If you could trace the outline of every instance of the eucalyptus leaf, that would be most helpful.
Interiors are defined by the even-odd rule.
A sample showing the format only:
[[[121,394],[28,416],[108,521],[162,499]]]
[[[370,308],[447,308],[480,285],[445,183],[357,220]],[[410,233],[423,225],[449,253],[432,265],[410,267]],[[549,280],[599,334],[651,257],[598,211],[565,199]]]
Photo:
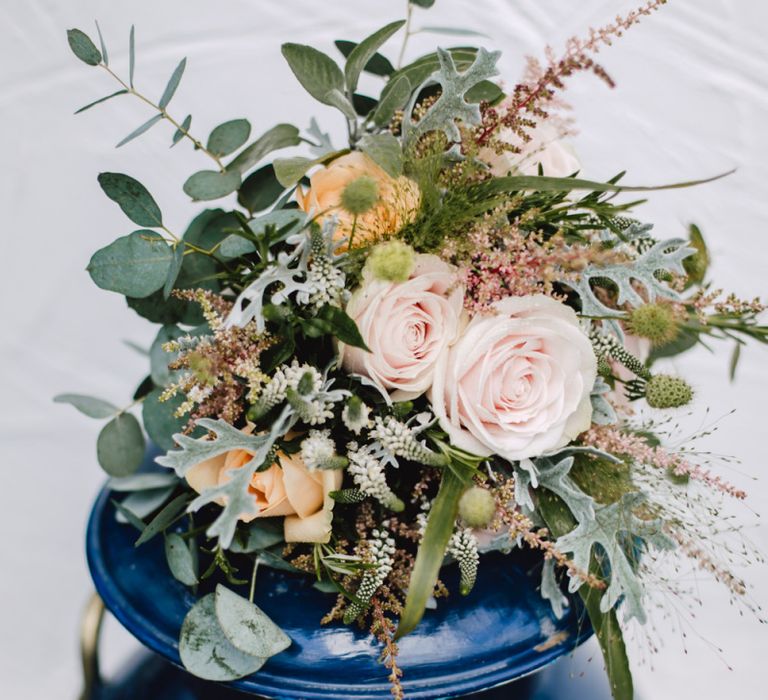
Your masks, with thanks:
[[[86,395],[66,393],[55,396],[53,400],[57,403],[66,403],[72,405],[80,412],[89,417],[99,419],[107,418],[115,415],[120,409],[108,401]]]
[[[99,434],[97,441],[97,457],[100,465],[110,476],[123,477],[133,474],[139,467],[143,460],[146,446],[145,439],[138,421],[132,414],[124,413],[115,417],[104,426]]]
[[[105,42],[98,22],[96,19],[95,24],[97,29],[97,33],[99,38],[100,46],[102,57],[104,64],[108,66],[109,62],[108,54]]]
[[[78,59],[89,65],[94,66],[98,65],[102,59],[102,55],[89,37],[85,33],[78,29],[69,29],[67,33],[68,42],[71,49]]]
[[[117,96],[123,95],[128,93],[128,90],[122,89],[111,94],[96,100],[76,110],[74,114],[79,114],[91,108],[92,107],[111,99]]]
[[[410,4],[416,5],[425,9],[431,8],[434,4],[436,0],[409,0]]]
[[[198,574],[195,565],[195,560],[185,540],[178,533],[166,533],[165,538],[164,547],[166,559],[170,570],[173,576],[182,583],[188,586],[192,586],[198,583]]]
[[[234,152],[246,143],[251,133],[251,126],[249,121],[245,119],[236,119],[224,123],[214,128],[209,137],[207,145],[208,150],[218,156],[226,156]]]
[[[156,114],[133,131],[116,145],[116,148],[119,148],[143,134],[164,118],[163,114]]]
[[[166,325],[160,328],[150,348],[150,356],[151,377],[154,384],[158,387],[164,387],[173,381],[175,374],[169,370],[168,364],[178,357],[178,353],[168,353],[164,351],[162,346],[170,341],[183,337],[186,333],[174,325]]]
[[[162,214],[157,204],[145,187],[135,179],[125,174],[105,172],[98,176],[99,184],[107,196],[118,204],[129,219],[140,226],[153,227],[162,227]]]
[[[177,485],[180,481],[176,475],[172,473],[162,472],[157,473],[140,473],[125,477],[113,477],[107,483],[107,487],[112,490],[118,492],[130,492],[148,490],[154,490]]]
[[[394,73],[395,69],[391,62],[384,56],[379,53],[374,53],[363,68],[364,71],[382,77],[387,77]],[[335,45],[346,59],[358,44],[354,42],[346,40],[335,40]]]
[[[132,89],[134,86],[135,62],[135,27],[133,24],[130,29],[129,40],[129,84]]]
[[[237,190],[242,182],[240,172],[228,170],[224,172],[209,170],[195,173],[187,179],[183,186],[183,191],[195,201],[210,201],[226,196]]]
[[[354,93],[361,73],[382,45],[406,23],[403,19],[391,23],[380,29],[355,46],[349,55],[344,69],[347,89],[350,93]]]
[[[186,66],[187,60],[185,56],[179,63],[172,74],[160,99],[157,105],[163,110],[167,107],[174,95],[178,87]]]
[[[189,497],[186,493],[182,493],[164,506],[151,522],[149,523],[136,541],[134,546],[138,547],[151,539],[158,534],[162,532],[174,522],[179,515],[183,513],[189,501]]]
[[[235,537],[228,551],[239,553],[251,553],[264,550],[284,541],[284,518],[279,517],[271,518],[258,518],[249,523],[245,532],[245,536],[241,538],[239,534]]]
[[[386,172],[395,179],[403,174],[403,152],[399,141],[389,130],[378,134],[367,134],[359,141],[359,147]]]
[[[252,213],[262,211],[274,204],[285,190],[283,186],[276,178],[273,164],[268,164],[250,174],[243,182],[238,192],[238,203]]]
[[[334,90],[344,92],[344,75],[336,63],[328,56],[322,52],[309,46],[292,43],[282,44],[281,50],[295,76],[306,90],[317,100],[326,104],[333,104],[327,101],[328,94]]]
[[[180,142],[189,131],[192,121],[192,114],[187,115],[181,124],[179,129],[176,130],[172,138],[172,142],[171,147],[175,146],[176,144]]]
[[[220,627],[226,637],[234,647],[247,654],[257,657],[261,656],[269,658],[291,646],[291,639],[257,606],[221,585],[218,585],[215,592],[215,612]]]
[[[161,448],[165,450],[170,450],[176,445],[172,435],[183,430],[187,426],[188,417],[176,417],[175,413],[184,401],[184,397],[179,394],[165,401],[159,400],[164,390],[158,387],[146,396],[142,404],[142,417],[145,429],[151,440]]]
[[[95,253],[86,268],[96,285],[103,289],[120,293],[135,298],[147,297],[164,285],[173,257],[171,249],[161,236],[151,230],[143,229],[120,238]]]
[[[137,314],[153,323],[164,324],[182,323],[186,325],[196,325],[202,323],[204,319],[199,304],[193,302],[171,297],[166,300],[163,296],[162,289],[146,297],[142,298],[127,297],[126,301],[129,308],[133,309]]]
[[[215,593],[210,593],[199,600],[188,612],[181,627],[179,642],[179,653],[184,667],[197,677],[212,681],[230,681],[247,676],[260,670],[267,658],[251,656],[240,651],[229,642],[220,627],[216,616],[215,605]]]
[[[227,167],[227,171],[236,171],[243,175],[269,153],[280,149],[299,145],[301,141],[298,127],[283,123],[271,128],[247,147],[231,161]]]
[[[156,511],[164,505],[175,490],[175,485],[158,488],[138,491],[131,493],[125,498],[121,502],[122,509],[117,513],[116,518],[118,522],[123,523],[131,522],[126,512],[127,511],[131,513],[137,518],[142,520]],[[140,528],[143,532],[144,527]]]
[[[418,33],[422,32],[445,35],[464,36],[474,36],[486,38],[490,38],[488,34],[478,31],[458,27],[436,26],[422,26],[413,33]]]

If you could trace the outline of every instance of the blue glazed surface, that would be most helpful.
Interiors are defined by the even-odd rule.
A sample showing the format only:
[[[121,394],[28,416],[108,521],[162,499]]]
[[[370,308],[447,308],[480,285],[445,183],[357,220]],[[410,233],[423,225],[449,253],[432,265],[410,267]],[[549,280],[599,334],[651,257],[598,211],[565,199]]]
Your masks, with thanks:
[[[400,643],[399,662],[404,671],[403,684],[408,698],[460,697],[515,680],[538,670],[575,648],[592,634],[576,604],[562,620],[557,620],[537,590],[539,572],[534,560],[514,554],[483,556],[476,588],[466,598],[455,594],[433,611],[427,611],[421,625]],[[358,700],[391,697],[386,669],[377,661],[381,649],[366,633],[340,625],[320,627],[319,620],[331,608],[335,597],[315,590],[309,578],[263,568],[259,572],[255,601],[293,639],[292,647],[269,660],[257,674],[230,685],[244,692],[271,698]],[[86,544],[88,560],[95,587],[114,616],[145,646],[178,665],[178,634],[183,618],[196,599],[189,590],[171,577],[165,562],[162,539],[157,537],[138,549],[134,547],[136,530],[116,522],[111,492],[105,489],[99,496],[91,513]],[[458,590],[456,566],[444,568],[442,576],[452,590]]]

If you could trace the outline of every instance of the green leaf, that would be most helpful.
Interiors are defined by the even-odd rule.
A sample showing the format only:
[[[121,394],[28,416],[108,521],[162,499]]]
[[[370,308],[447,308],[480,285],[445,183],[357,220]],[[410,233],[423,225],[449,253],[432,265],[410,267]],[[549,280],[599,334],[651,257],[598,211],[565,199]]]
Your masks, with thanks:
[[[135,179],[125,174],[105,172],[98,176],[99,184],[107,196],[118,204],[129,219],[140,226],[153,227],[162,227],[162,214],[157,204],[145,187]]]
[[[324,103],[335,107],[341,111],[348,119],[355,120],[357,116],[354,106],[343,92],[338,89],[333,89],[326,93]]]
[[[330,305],[325,305],[318,313],[318,318],[328,322],[335,337],[342,343],[369,351],[354,320],[342,309],[336,306]]]
[[[185,56],[180,62],[172,74],[160,99],[158,105],[161,109],[165,109],[173,97],[177,89],[185,69],[187,60]]]
[[[101,62],[102,58],[101,54],[92,41],[85,33],[78,29],[71,29],[67,31],[67,36],[69,45],[74,54],[82,61],[88,65],[95,66]]]
[[[161,236],[151,230],[143,229],[120,238],[95,253],[90,260],[87,270],[93,280],[100,288],[137,298],[146,297],[162,287],[167,277],[173,256],[171,249]]]
[[[434,4],[436,0],[409,0],[411,4],[416,5],[425,9],[431,8]]]
[[[355,46],[349,55],[344,70],[347,89],[350,94],[355,92],[358,84],[359,76],[365,67],[381,46],[405,24],[405,20],[400,20],[391,23],[380,29]]]
[[[278,544],[284,542],[284,519],[280,516],[270,518],[258,518],[248,524],[244,539],[238,533],[228,551],[238,553],[251,553],[261,551]]]
[[[192,586],[198,583],[198,574],[196,570],[194,558],[185,540],[178,533],[167,533],[165,536],[165,544],[164,548],[167,562],[172,575],[179,581],[188,586]]]
[[[688,277],[686,287],[702,284],[706,276],[710,262],[710,256],[702,233],[699,227],[694,224],[690,224],[689,229],[689,245],[695,249],[696,253],[684,261],[683,265]]]
[[[352,100],[352,104],[357,115],[364,117],[366,117],[373,112],[378,105],[378,101],[372,97],[358,93],[354,93]]]
[[[295,76],[306,90],[321,103],[337,106],[328,101],[328,95],[333,91],[337,91],[343,94],[344,88],[344,75],[336,63],[328,56],[322,52],[309,46],[292,43],[282,44],[281,50]]]
[[[151,440],[163,450],[173,449],[175,445],[173,435],[182,431],[187,425],[188,417],[177,418],[174,414],[186,398],[179,394],[165,401],[158,401],[163,392],[163,388],[157,388],[146,396],[142,404],[142,417],[145,429]]]
[[[281,123],[270,129],[252,143],[233,159],[227,167],[228,171],[238,171],[242,176],[270,152],[284,148],[299,145],[301,141],[298,128],[289,124]]]
[[[100,465],[110,476],[123,477],[134,473],[139,467],[143,460],[146,446],[145,439],[138,422],[134,416],[124,412],[111,420],[102,428],[97,440],[97,457]]]
[[[458,510],[459,500],[471,479],[470,471],[462,479],[463,467],[457,464],[455,469],[444,469],[439,490],[430,510],[425,531],[419,548],[409,584],[405,607],[401,616],[395,638],[400,638],[412,631],[418,624],[422,617],[428,601],[433,592],[450,538],[453,533]]]
[[[183,191],[195,201],[210,201],[226,196],[237,190],[241,183],[241,174],[237,171],[218,171],[209,170],[198,172],[189,177],[183,185]]]
[[[389,130],[378,134],[365,134],[359,142],[359,147],[386,172],[392,177],[396,178],[403,174],[403,158],[402,149],[399,141]]]
[[[117,512],[116,519],[120,522],[130,523],[135,528],[141,532],[145,527],[145,523],[129,509],[125,507],[119,502],[114,499],[111,501]]]
[[[372,121],[378,126],[384,126],[390,122],[397,110],[403,108],[411,94],[412,90],[411,84],[407,76],[401,75],[388,84],[389,89],[382,97],[372,117]]]
[[[729,378],[732,383],[735,378],[736,372],[740,358],[741,354],[742,347],[742,343],[737,341],[734,347],[729,364]]]
[[[122,89],[102,98],[96,100],[76,110],[74,114],[79,114],[89,109],[94,106],[104,102],[117,96],[123,95],[128,93],[128,90]]]
[[[505,95],[502,89],[495,83],[491,81],[485,80],[478,83],[467,91],[464,98],[471,103],[477,103],[484,101],[494,104],[501,100]]]
[[[164,118],[162,114],[156,114],[120,141],[115,148],[119,148],[146,132],[153,126],[159,122]]]
[[[109,64],[109,60],[107,50],[105,43],[98,21],[96,19],[95,26],[96,26],[100,44],[101,52],[104,64],[108,66]]]
[[[135,62],[135,27],[133,24],[130,29],[129,40],[129,84],[132,89],[134,86]]]
[[[181,124],[179,129],[176,130],[172,138],[172,147],[179,143],[189,131],[192,121],[192,114],[186,116]]]
[[[421,26],[415,33],[425,32],[444,35],[465,36],[474,36],[486,38],[490,38],[488,34],[474,30],[456,27],[436,26]]]
[[[92,418],[101,419],[113,416],[119,411],[118,407],[107,401],[86,395],[72,394],[66,394],[56,395],[53,400],[57,403],[65,403],[70,404],[83,414]]]
[[[668,343],[652,348],[651,352],[648,359],[649,364],[653,364],[657,360],[666,357],[672,357],[683,353],[696,346],[699,341],[699,337],[698,333],[688,329],[681,329],[676,338]]]
[[[168,300],[181,270],[183,264],[186,247],[182,244],[177,243],[173,249],[173,254],[172,259],[163,288],[163,298]]]
[[[207,145],[208,150],[219,156],[225,156],[232,153],[246,143],[251,133],[251,126],[248,120],[244,119],[236,119],[224,123],[214,128],[209,137]]]
[[[168,367],[169,363],[176,359],[177,354],[165,352],[162,346],[169,341],[177,339],[187,334],[175,325],[166,325],[160,328],[150,348],[150,356],[151,377],[154,384],[158,387],[165,387],[172,381],[175,374],[170,371]]]
[[[125,477],[116,477],[109,480],[106,486],[110,489],[117,492],[137,492],[147,490],[155,490],[177,485],[179,481],[178,477],[172,473],[141,473]]]
[[[379,53],[374,53],[363,68],[364,71],[378,76],[387,77],[394,73],[395,69],[391,62],[384,56]],[[358,44],[355,42],[344,40],[335,40],[335,45],[346,59]]]
[[[138,519],[142,520],[156,511],[164,505],[177,487],[174,485],[164,487],[133,492],[123,499],[121,503],[122,508],[118,513],[116,517],[120,523],[133,522],[127,515],[125,511],[129,511]],[[145,526],[138,528],[143,532]]]
[[[276,202],[285,189],[276,178],[273,164],[268,164],[255,171],[244,180],[238,192],[238,203],[252,213],[262,211]]]
[[[247,654],[258,657],[271,657],[291,646],[291,639],[257,606],[221,585],[218,585],[215,592],[215,611],[218,622],[226,637],[234,647]]]
[[[179,653],[184,667],[195,676],[212,681],[230,681],[247,676],[259,670],[267,660],[263,657],[256,657],[243,653],[231,644],[222,631],[217,620],[215,608],[215,593],[211,593],[197,601],[187,614],[181,628],[179,642]]]
[[[277,180],[286,188],[291,187],[299,181],[309,169],[318,164],[324,164],[340,156],[349,152],[348,148],[324,154],[318,158],[312,159],[301,156],[297,156],[286,158],[276,158],[273,163]]]
[[[189,501],[189,497],[187,493],[182,493],[171,501],[164,507],[159,512],[152,521],[148,524],[134,544],[136,548],[150,540],[158,534],[162,532],[174,522],[178,516],[184,512]]]
[[[168,324],[181,323],[187,325],[197,325],[203,322],[204,320],[199,304],[192,302],[171,297],[166,300],[163,296],[162,290],[158,290],[149,296],[142,298],[127,297],[126,301],[129,308],[133,309],[137,314],[153,323],[162,324]]]

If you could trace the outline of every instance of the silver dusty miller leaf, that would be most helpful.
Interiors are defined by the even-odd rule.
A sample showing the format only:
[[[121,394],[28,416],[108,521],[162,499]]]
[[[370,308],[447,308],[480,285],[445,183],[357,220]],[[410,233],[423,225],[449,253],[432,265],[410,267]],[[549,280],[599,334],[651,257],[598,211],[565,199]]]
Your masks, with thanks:
[[[608,425],[618,423],[618,417],[613,407],[607,399],[605,395],[611,392],[611,388],[600,375],[596,380],[590,397],[593,411],[592,417],[592,421],[600,425]]]
[[[500,51],[489,52],[481,47],[472,65],[463,72],[458,71],[454,60],[449,51],[438,48],[437,52],[440,68],[415,89],[409,102],[405,109],[402,129],[406,146],[413,143],[426,133],[440,130],[445,133],[450,143],[457,144],[462,138],[455,120],[459,120],[469,125],[477,125],[481,123],[481,114],[479,104],[468,103],[465,98],[466,93],[477,84],[498,74],[496,64],[500,56]],[[441,94],[421,119],[415,122],[411,116],[419,95],[423,88],[435,84],[441,85]]]
[[[569,605],[568,599],[563,593],[557,581],[555,574],[555,561],[552,559],[546,559],[543,564],[540,591],[542,598],[549,601],[553,612],[557,619],[562,619],[565,607]]]
[[[663,532],[661,519],[643,520],[637,517],[633,511],[646,500],[642,493],[630,493],[616,503],[596,508],[594,518],[580,522],[576,528],[556,541],[556,548],[564,553],[571,553],[574,565],[583,571],[588,571],[593,547],[597,544],[608,560],[606,568],[610,573],[610,583],[600,602],[600,610],[607,613],[622,597],[627,619],[636,618],[643,624],[647,619],[642,604],[643,588],[627,556],[626,547],[636,547],[635,537],[658,549],[666,550],[675,548],[674,542]],[[575,592],[584,583],[579,577],[571,577],[568,590]]]
[[[682,261],[696,252],[693,248],[687,247],[684,239],[676,238],[658,242],[632,262],[610,265],[602,267],[590,265],[582,271],[578,280],[561,280],[562,283],[572,288],[581,298],[581,315],[593,317],[624,317],[626,312],[605,305],[598,299],[589,282],[607,279],[614,283],[618,290],[617,307],[628,302],[634,306],[639,306],[647,303],[634,287],[633,282],[641,284],[645,289],[648,302],[652,302],[658,297],[679,301],[681,297],[678,293],[656,277],[656,273],[663,272],[685,274]]]

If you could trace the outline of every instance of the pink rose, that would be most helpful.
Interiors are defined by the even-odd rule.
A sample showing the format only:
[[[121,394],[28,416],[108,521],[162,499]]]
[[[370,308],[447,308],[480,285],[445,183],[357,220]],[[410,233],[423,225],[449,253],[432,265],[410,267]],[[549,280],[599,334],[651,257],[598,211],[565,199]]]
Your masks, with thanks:
[[[493,305],[496,315],[476,315],[449,352],[442,356],[435,371],[430,397],[435,414],[454,445],[479,455],[496,454],[509,460],[521,460],[563,447],[590,426],[592,412],[590,396],[596,376],[596,360],[591,344],[572,309],[545,295],[504,298]]]
[[[395,400],[407,400],[423,394],[431,385],[436,364],[456,339],[460,330],[463,314],[463,289],[457,282],[457,277],[454,269],[434,255],[417,255],[411,277],[402,283],[365,279],[349,300],[346,311],[356,322],[364,340],[371,352],[351,347],[343,347],[340,352],[344,368],[349,372],[367,376],[384,390],[391,391]]]

